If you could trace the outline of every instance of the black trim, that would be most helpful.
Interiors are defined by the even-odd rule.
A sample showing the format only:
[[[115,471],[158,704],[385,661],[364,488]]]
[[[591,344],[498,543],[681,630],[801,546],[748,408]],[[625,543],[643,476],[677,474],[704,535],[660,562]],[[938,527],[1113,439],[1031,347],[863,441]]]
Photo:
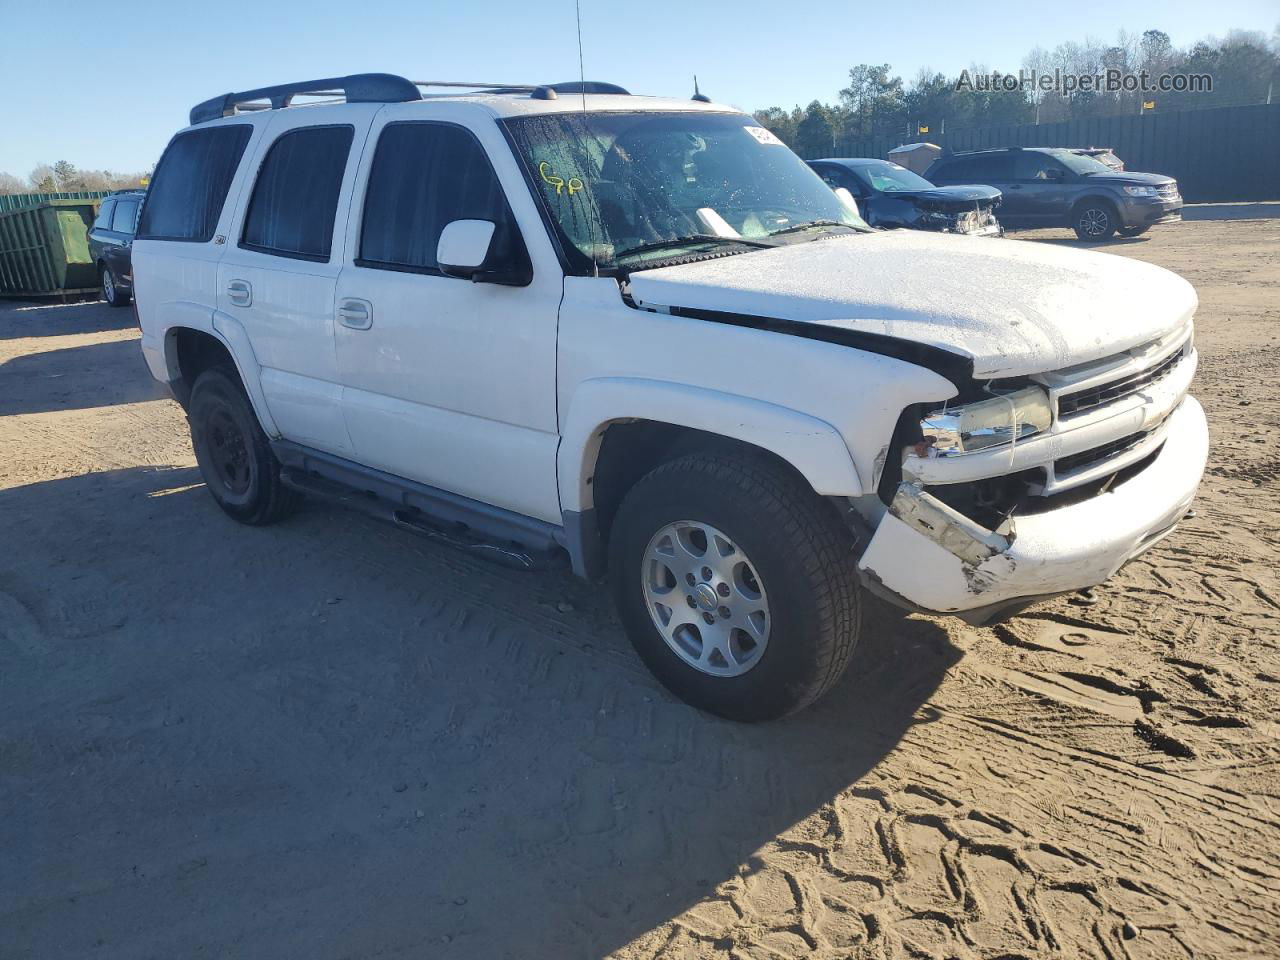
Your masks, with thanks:
[[[935,346],[897,338],[882,334],[831,327],[818,322],[807,322],[753,315],[684,307],[669,307],[668,312],[672,315],[793,336],[846,346],[905,361],[930,370],[946,378],[962,391],[973,383],[974,368],[972,359]]]

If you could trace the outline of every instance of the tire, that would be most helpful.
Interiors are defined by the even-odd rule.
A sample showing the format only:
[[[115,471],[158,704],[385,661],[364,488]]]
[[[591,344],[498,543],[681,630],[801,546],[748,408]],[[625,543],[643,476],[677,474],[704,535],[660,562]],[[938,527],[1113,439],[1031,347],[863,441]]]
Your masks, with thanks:
[[[728,719],[750,722],[772,720],[800,710],[817,700],[844,674],[860,630],[860,607],[852,535],[803,480],[762,457],[696,453],[662,464],[637,482],[621,503],[610,535],[609,574],[619,614],[636,651],[660,682],[688,704]],[[673,566],[655,558],[689,538],[696,552],[697,528],[702,528],[703,560],[671,555]],[[670,639],[660,626],[668,610],[670,626],[681,620]],[[710,579],[702,575],[704,559],[717,567]],[[710,625],[696,642],[689,628],[705,625]],[[733,625],[747,622],[754,635]],[[670,593],[654,593],[654,583]],[[687,582],[694,569],[698,584]]]
[[[1121,228],[1117,228],[1118,235],[1125,238],[1132,238],[1140,236],[1146,233],[1150,228],[1149,224],[1140,226]]]
[[[129,304],[131,298],[130,294],[119,286],[110,267],[104,264],[100,268],[100,283],[103,300],[113,307],[123,307]]]
[[[1080,240],[1086,242],[1101,242],[1111,238],[1115,234],[1118,227],[1118,215],[1113,205],[1105,200],[1086,200],[1077,205],[1072,212],[1072,226]]]
[[[265,525],[281,519],[296,506],[297,494],[285,486],[280,477],[280,465],[274,456],[236,372],[224,367],[214,367],[199,375],[193,386],[188,412],[194,452],[207,488],[220,507],[236,521],[250,525]]]

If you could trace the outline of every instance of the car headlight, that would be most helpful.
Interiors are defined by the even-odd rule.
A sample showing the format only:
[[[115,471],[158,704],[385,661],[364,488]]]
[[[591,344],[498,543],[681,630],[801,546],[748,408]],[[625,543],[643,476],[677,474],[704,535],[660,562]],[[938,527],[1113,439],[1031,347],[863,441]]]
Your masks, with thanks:
[[[1013,392],[954,407],[946,407],[933,411],[921,420],[920,427],[924,440],[915,451],[918,456],[951,456],[972,453],[1014,443],[1049,429],[1052,422],[1052,410],[1048,394],[1040,387],[1028,387]]]
[[[1158,188],[1151,186],[1124,186],[1123,188],[1125,193],[1131,196],[1140,197],[1153,197],[1158,195]]]

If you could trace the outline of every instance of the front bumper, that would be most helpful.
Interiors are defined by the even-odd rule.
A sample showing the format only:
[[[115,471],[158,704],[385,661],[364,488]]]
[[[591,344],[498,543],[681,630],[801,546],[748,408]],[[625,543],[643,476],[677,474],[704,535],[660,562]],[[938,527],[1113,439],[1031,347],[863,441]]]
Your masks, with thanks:
[[[1129,228],[1167,223],[1181,222],[1183,201],[1180,195],[1169,198],[1127,198],[1120,206],[1120,218],[1124,227]]]
[[[1021,607],[1036,600],[1097,585],[1168,534],[1189,509],[1203,473],[1208,454],[1208,431],[1203,409],[1188,395],[1169,418],[1165,443],[1151,463],[1138,474],[1104,494],[1054,510],[1014,519],[1012,532],[1002,537],[963,522],[939,524],[937,516],[912,519],[910,498],[895,502],[879,523],[858,565],[868,588],[911,609],[961,615],[980,623],[992,619],[1006,608]]]

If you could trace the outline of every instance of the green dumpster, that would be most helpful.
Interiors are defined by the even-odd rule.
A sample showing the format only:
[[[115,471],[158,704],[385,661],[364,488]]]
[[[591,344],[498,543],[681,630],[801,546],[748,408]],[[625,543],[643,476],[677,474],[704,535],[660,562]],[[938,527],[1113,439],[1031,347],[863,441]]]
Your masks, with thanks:
[[[0,296],[15,297],[87,292],[96,289],[98,282],[97,272],[89,251],[87,233],[95,218],[100,201],[96,199],[63,199],[0,213]]]

